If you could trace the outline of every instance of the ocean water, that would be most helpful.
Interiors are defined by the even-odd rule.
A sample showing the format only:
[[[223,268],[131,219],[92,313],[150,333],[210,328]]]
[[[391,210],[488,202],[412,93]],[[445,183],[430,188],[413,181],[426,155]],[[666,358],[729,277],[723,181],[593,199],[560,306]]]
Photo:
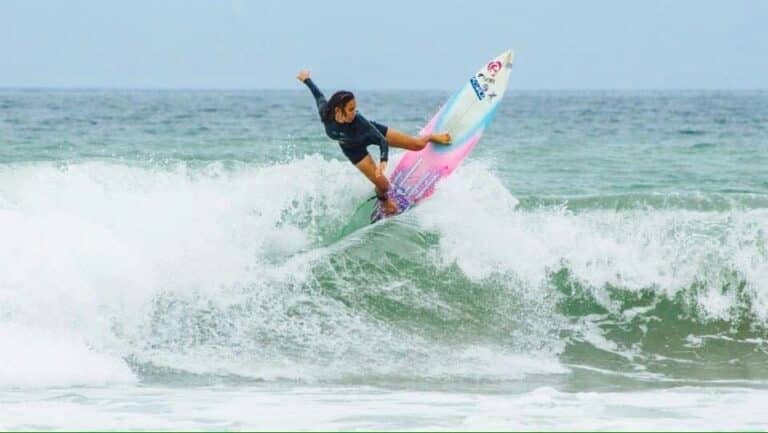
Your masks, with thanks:
[[[308,91],[0,90],[0,430],[172,429],[409,430],[549,430],[768,429],[768,184],[768,91],[510,91],[485,137],[461,167],[423,204],[404,215],[340,236],[358,204],[371,195],[371,187],[324,134]],[[367,117],[415,134],[449,94],[437,91],[360,91],[359,108]],[[393,149],[392,166],[403,153]]]

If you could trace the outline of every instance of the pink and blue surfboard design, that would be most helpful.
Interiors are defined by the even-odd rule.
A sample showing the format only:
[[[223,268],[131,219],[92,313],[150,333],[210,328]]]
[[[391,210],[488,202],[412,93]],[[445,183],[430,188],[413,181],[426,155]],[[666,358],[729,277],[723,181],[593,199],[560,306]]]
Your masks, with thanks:
[[[390,194],[398,202],[399,214],[414,206],[431,195],[439,181],[452,173],[479,142],[485,130],[492,121],[506,90],[513,59],[512,51],[507,51],[490,60],[457,91],[420,132],[420,135],[447,132],[451,134],[452,143],[447,145],[430,143],[419,151],[409,151],[402,157],[389,178],[392,187]],[[384,215],[377,201],[370,216],[372,222],[395,215]]]

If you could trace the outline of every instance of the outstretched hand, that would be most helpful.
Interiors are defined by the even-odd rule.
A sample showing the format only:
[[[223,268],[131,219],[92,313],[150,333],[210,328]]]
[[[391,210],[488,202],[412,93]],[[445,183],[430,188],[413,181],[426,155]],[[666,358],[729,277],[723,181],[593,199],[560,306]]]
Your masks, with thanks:
[[[299,71],[296,78],[300,81],[303,82],[310,78],[310,71],[305,69]]]

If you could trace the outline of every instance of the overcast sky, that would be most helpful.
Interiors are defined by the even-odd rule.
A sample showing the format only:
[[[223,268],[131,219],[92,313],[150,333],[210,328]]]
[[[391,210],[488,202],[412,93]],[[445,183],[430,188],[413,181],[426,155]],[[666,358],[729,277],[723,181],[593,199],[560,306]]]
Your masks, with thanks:
[[[488,59],[511,47],[518,55],[510,87],[520,89],[768,88],[768,0],[638,0],[487,1],[471,0],[373,0],[257,1],[235,0],[51,0],[0,0],[0,87],[217,88],[296,88],[294,77],[298,68],[309,67],[320,86],[365,89],[415,88],[453,89]]]

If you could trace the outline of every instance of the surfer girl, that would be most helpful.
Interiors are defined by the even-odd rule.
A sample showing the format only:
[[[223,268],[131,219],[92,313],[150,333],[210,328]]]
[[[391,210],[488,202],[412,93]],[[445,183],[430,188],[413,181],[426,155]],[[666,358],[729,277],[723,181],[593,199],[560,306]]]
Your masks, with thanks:
[[[343,153],[375,186],[376,196],[381,202],[384,214],[392,214],[398,211],[397,204],[388,194],[390,187],[386,174],[389,146],[411,150],[421,150],[430,142],[442,144],[450,143],[451,138],[448,133],[435,134],[420,136],[411,136],[374,121],[369,121],[358,112],[354,95],[348,91],[337,91],[328,101],[312,81],[308,70],[301,70],[296,78],[308,86],[316,101],[318,110],[327,135],[332,139],[338,141]],[[377,165],[367,150],[367,145],[377,144],[380,149],[380,161]]]

